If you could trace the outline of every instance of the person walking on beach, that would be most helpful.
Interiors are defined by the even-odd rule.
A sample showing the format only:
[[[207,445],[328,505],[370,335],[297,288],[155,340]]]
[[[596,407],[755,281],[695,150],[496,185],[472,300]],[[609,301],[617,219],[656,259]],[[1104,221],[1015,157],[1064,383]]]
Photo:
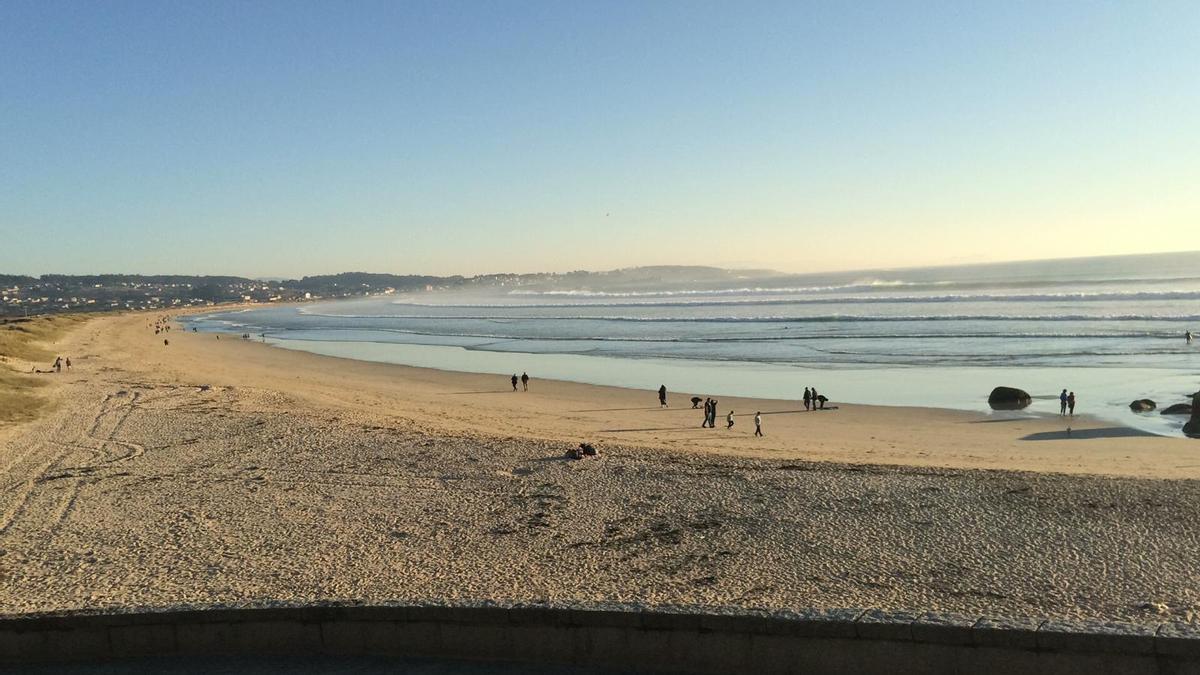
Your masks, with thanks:
[[[61,372],[62,364],[62,357],[57,357],[53,365],[55,372]]]
[[[754,435],[758,437],[762,437],[763,435],[761,428],[761,411],[756,412],[754,417],[755,431]]]
[[[818,392],[815,387],[811,387],[811,400],[812,410],[815,411],[817,410],[818,398]]]
[[[68,356],[65,360],[65,366],[68,372],[70,371],[71,367],[71,360]]]
[[[665,385],[661,385],[658,391],[658,395],[661,407],[667,407],[667,389]]]
[[[511,377],[511,383],[513,391],[517,391],[518,383],[518,376],[514,373]]]
[[[711,411],[712,403],[711,398],[705,398],[703,407],[704,417],[702,423],[702,428],[706,428],[709,426]]]
[[[530,379],[526,372],[522,372],[521,380],[522,386],[524,391],[528,391],[528,384]]]
[[[727,416],[727,430],[731,429],[734,425],[734,412],[732,409]]]
[[[1067,414],[1068,400],[1068,391],[1064,388],[1061,393],[1059,398],[1060,402],[1060,415],[1064,416]]]
[[[1076,398],[1073,391],[1068,394],[1067,403],[1069,415],[1073,417],[1076,403]]]
[[[805,410],[808,411],[810,410],[812,395],[810,388],[806,387],[804,391],[803,398],[803,402]]]

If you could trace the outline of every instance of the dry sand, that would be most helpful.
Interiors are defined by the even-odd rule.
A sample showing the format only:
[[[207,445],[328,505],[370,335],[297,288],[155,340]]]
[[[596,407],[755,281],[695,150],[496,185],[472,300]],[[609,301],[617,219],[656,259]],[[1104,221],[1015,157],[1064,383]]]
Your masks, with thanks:
[[[35,422],[0,432],[0,613],[120,606],[339,600],[576,600],[785,608],[866,606],[902,609],[1160,621],[1166,616],[1191,620],[1200,606],[1200,583],[1190,567],[1200,551],[1198,442],[1152,437],[1078,418],[1068,440],[1059,419],[1017,419],[925,409],[849,406],[808,414],[795,402],[721,398],[721,421],[730,407],[740,412],[735,430],[703,430],[686,394],[672,394],[672,407],[660,410],[654,392],[534,380],[528,393],[513,393],[505,378],[344,361],[203,334],[153,335],[146,314],[96,318],[56,346],[77,364],[72,373],[48,376],[57,410]],[[564,450],[585,439],[602,449],[599,458],[565,461]],[[753,438],[753,411],[763,410],[766,438]]]

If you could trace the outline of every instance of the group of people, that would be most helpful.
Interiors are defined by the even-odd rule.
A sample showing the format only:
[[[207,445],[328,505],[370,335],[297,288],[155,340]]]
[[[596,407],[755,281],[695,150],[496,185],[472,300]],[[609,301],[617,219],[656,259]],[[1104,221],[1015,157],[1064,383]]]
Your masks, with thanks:
[[[56,373],[61,373],[64,366],[69,372],[72,364],[69,357],[57,356],[52,366],[52,370]],[[37,373],[49,372],[51,371],[43,371],[39,369],[35,369]]]
[[[702,423],[702,428],[715,428],[715,423],[718,412],[718,401],[710,397],[703,400],[704,414],[704,419]],[[760,437],[764,435],[761,426],[761,411],[757,411],[754,417],[755,430],[754,435]],[[731,409],[726,416],[726,429],[732,429],[735,423],[734,418],[735,412]],[[697,408],[700,401],[699,397],[692,398],[693,408]]]
[[[704,401],[704,419],[702,423],[702,428],[715,428],[715,422],[717,415],[717,400],[712,398],[706,398]],[[728,428],[732,428],[733,424],[733,411],[731,410],[727,418]]]
[[[1059,397],[1060,403],[1060,415],[1066,416],[1067,415],[1073,416],[1076,404],[1076,397],[1074,391],[1068,392],[1068,389],[1063,389]]]
[[[819,394],[815,387],[806,387],[803,396],[803,402],[805,410],[808,411],[820,409],[824,409],[826,404],[829,400],[826,396]]]
[[[171,317],[166,314],[155,319],[155,321],[147,326],[153,328],[156,335],[168,333],[171,329]],[[168,346],[170,341],[164,337],[163,342],[164,346]]]
[[[703,400],[699,397],[691,397],[692,409],[699,409],[703,401],[704,418],[702,424],[702,428],[715,428],[718,411],[718,401],[710,397]],[[824,409],[826,403],[829,399],[823,395],[819,394],[815,388],[806,387],[804,393],[804,405],[806,410]],[[517,392],[519,384],[524,391],[528,391],[530,378],[527,373],[523,373],[519,376],[514,373],[510,379],[512,390]],[[657,392],[660,407],[668,407],[668,391],[665,384],[660,386]],[[763,436],[760,410],[754,414],[755,436]],[[735,424],[734,418],[735,412],[731,409],[726,416],[726,429],[732,429]]]
[[[518,391],[518,383],[520,383],[524,391],[528,391],[528,386],[530,379],[527,373],[523,372],[519,378],[514,372],[511,377],[511,383],[513,392]]]

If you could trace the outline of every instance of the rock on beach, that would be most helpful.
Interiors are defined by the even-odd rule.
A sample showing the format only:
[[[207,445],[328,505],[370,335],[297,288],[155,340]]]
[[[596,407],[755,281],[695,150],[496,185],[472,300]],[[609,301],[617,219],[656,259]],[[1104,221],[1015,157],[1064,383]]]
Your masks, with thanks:
[[[1000,410],[1011,410],[1022,409],[1028,406],[1032,401],[1032,397],[1024,390],[1017,388],[1000,386],[993,389],[988,399],[988,403],[993,409]]]
[[[1157,405],[1153,400],[1147,399],[1139,399],[1132,402],[1131,401],[1130,408],[1133,412],[1148,412],[1156,410]]]

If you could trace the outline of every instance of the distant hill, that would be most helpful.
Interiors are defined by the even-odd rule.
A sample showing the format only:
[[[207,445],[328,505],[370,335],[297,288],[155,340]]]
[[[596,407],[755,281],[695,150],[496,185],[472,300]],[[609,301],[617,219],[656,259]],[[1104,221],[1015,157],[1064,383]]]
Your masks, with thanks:
[[[0,315],[116,309],[142,309],[190,306],[239,301],[270,302],[358,296],[385,293],[495,287],[527,289],[531,291],[596,291],[635,292],[642,289],[715,288],[782,276],[769,270],[731,270],[701,266],[649,266],[598,272],[582,271],[563,273],[492,274],[469,277],[352,272],[307,276],[297,279],[268,280],[231,276],[110,274],[84,275],[47,274],[37,277],[22,275],[0,275],[0,285],[5,290],[0,307]]]
[[[332,289],[378,289],[413,290],[422,289],[429,285],[441,286],[450,285],[461,285],[465,280],[462,276],[441,277],[429,275],[399,275],[380,273],[349,272],[330,275],[306,276],[299,280],[286,280],[278,283],[286,287],[310,291],[316,291]]]
[[[620,269],[606,272],[591,273],[608,279],[619,278],[631,281],[654,281],[670,283],[720,281],[726,281],[745,278],[767,278],[783,274],[770,270],[738,269],[728,269],[704,266],[663,266],[646,266]]]
[[[773,270],[757,269],[731,269],[707,266],[659,265],[622,268],[605,272],[597,272],[601,274],[662,275],[671,276],[684,276],[692,278],[717,277],[727,278],[745,276],[763,277],[784,274]]]
[[[625,292],[635,292],[640,290],[701,289],[719,288],[785,276],[772,270],[756,270],[744,269],[734,270],[705,266],[674,266],[662,265],[627,268],[601,272],[577,272],[554,275],[543,275],[536,279],[529,279],[525,286],[531,286],[530,290],[567,290]]]

